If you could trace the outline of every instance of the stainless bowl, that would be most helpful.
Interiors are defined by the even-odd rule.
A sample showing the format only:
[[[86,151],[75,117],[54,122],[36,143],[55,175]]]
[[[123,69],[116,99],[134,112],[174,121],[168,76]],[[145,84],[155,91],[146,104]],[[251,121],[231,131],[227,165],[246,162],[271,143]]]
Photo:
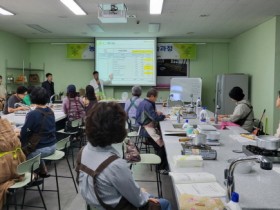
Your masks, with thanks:
[[[208,137],[204,134],[202,134],[200,133],[196,135],[193,139],[193,144],[196,145],[201,145],[206,144],[206,139],[207,141],[206,137]]]

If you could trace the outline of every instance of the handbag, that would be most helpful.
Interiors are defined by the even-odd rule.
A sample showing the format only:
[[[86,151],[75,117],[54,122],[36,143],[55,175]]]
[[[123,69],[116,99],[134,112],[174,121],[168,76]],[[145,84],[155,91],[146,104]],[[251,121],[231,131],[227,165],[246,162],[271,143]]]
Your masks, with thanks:
[[[43,115],[43,118],[41,126],[39,130],[40,131],[36,133],[32,133],[32,134],[27,136],[27,144],[22,147],[22,150],[27,157],[28,155],[36,150],[36,147],[40,141],[41,135],[40,135],[42,132],[45,125],[45,121],[47,117],[47,116],[51,115],[55,115],[54,114],[53,112],[46,112],[39,109],[34,109],[39,112]]]
[[[127,162],[131,163],[135,162],[139,162],[141,161],[141,157],[139,152],[135,145],[129,140],[125,143],[126,146],[126,150],[124,154],[124,159],[128,161]]]
[[[79,132],[80,128],[79,124],[78,126],[72,126],[72,121],[68,120],[67,120],[65,124],[64,132],[70,133],[74,133]]]

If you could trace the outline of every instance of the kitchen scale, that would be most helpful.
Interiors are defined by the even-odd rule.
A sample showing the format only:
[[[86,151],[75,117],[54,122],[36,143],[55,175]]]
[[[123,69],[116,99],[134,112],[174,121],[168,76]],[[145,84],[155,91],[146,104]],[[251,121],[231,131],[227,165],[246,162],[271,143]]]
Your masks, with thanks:
[[[183,148],[181,152],[182,152],[182,155],[201,155],[203,160],[216,160],[217,158],[217,151],[213,149],[208,145],[192,145],[187,143],[183,143],[181,144]]]

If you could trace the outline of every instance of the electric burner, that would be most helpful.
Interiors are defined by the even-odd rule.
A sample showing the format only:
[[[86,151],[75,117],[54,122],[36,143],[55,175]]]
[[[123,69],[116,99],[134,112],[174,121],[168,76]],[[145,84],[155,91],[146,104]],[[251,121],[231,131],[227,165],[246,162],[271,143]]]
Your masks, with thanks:
[[[253,145],[244,145],[242,148],[243,152],[248,156],[255,155],[260,155],[264,156],[268,158],[273,162],[276,163],[280,163],[280,151],[276,150],[268,150],[261,148],[258,147]]]

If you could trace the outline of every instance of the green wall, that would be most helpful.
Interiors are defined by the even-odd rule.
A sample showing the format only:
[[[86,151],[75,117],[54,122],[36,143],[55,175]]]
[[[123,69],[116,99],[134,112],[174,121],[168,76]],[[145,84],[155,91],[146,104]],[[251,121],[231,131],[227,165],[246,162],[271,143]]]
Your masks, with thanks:
[[[55,85],[55,92],[64,91],[68,84],[72,83],[76,85],[77,88],[84,88],[92,78],[92,72],[94,68],[94,62],[89,60],[74,60],[66,59],[66,44],[51,44],[51,40],[46,40],[46,44],[41,41],[43,40],[34,40],[29,44],[30,50],[30,58],[33,68],[39,68],[44,62],[45,66],[45,72],[49,72],[53,73]],[[190,73],[191,77],[202,77],[203,81],[202,100],[203,104],[211,110],[215,109],[214,108],[215,84],[215,79],[217,74],[228,72],[228,43],[223,40],[219,43],[209,42],[205,44],[201,44],[197,45],[198,50],[197,59],[190,62]],[[105,87],[106,96],[109,98],[121,98],[122,92],[128,92],[130,95],[131,87]],[[168,98],[169,93],[169,89],[159,89],[159,98],[165,99]],[[185,39],[160,39],[159,42],[189,42]],[[143,87],[143,92],[142,96],[145,97],[147,90],[151,87]],[[75,40],[78,42],[84,40]]]
[[[23,60],[25,63],[26,68],[29,64],[29,53],[28,49],[29,49],[28,45],[25,39],[19,37],[12,34],[6,32],[0,31],[0,73],[3,77],[3,81],[5,84],[6,73],[5,68],[6,70],[6,65],[9,67],[22,68],[23,66]]]
[[[276,17],[238,36],[231,41],[229,47],[229,71],[232,73],[245,73],[251,75],[251,82],[250,86],[251,92],[251,102],[254,107],[255,118],[260,118],[263,109],[266,109],[266,116],[268,119],[268,132],[273,133],[275,129],[275,122],[276,120],[274,115],[275,105],[275,84],[276,80],[275,73],[276,60],[275,56],[276,32]],[[279,61],[277,61],[278,71],[279,73]],[[278,55],[279,53],[279,46],[278,48]]]
[[[274,100],[275,102],[278,95],[278,91],[280,91],[280,81],[279,83],[280,75],[280,17],[277,17],[276,20],[276,33],[275,38],[276,36],[275,47],[275,63],[274,82]],[[276,108],[275,107],[273,113],[274,119],[273,124],[274,126],[274,130],[273,130],[275,133],[275,130],[278,126],[280,119],[280,110]]]
[[[33,68],[40,68],[44,62],[45,66],[45,73],[49,72],[53,74],[53,80],[55,84],[55,92],[58,93],[61,91],[65,92],[68,85],[71,84],[75,84],[78,91],[81,88],[86,88],[84,87],[90,83],[88,82],[92,79],[92,75],[94,63],[92,60],[74,60],[66,59],[66,44],[54,44],[50,43],[29,43],[29,53],[31,62]]]

